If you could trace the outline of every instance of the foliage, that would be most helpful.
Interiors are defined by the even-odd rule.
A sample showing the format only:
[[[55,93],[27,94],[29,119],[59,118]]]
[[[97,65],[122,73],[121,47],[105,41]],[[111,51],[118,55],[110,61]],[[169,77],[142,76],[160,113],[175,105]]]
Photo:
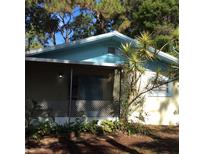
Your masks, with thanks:
[[[55,122],[49,121],[43,121],[45,122],[40,122],[37,126],[31,125],[30,126],[26,128],[26,137],[39,141],[38,140],[41,138],[46,135],[51,135],[56,133],[57,128],[57,124]]]
[[[70,41],[104,33],[109,32],[113,30],[117,30],[131,37],[138,35],[143,31],[146,31],[150,33],[155,32],[153,36],[157,47],[159,48],[165,42],[170,42],[172,45],[167,45],[164,51],[173,54],[171,51],[173,44],[173,34],[178,28],[178,0],[123,0],[125,1],[117,0],[102,0],[98,1],[94,0],[63,0],[60,4],[58,0],[44,1],[26,0],[26,49],[27,50],[34,48],[44,47],[58,44],[58,43],[59,35],[66,44]],[[175,41],[175,47],[178,46],[177,41]],[[57,35],[58,39],[56,39]]]
[[[158,54],[157,50],[151,52],[151,46],[154,45],[154,41],[153,41],[151,36],[152,35],[147,32],[143,32],[145,33],[141,33],[139,37],[137,38],[137,42],[138,46],[136,47],[131,44],[122,44],[122,48],[121,48],[124,55],[127,59],[124,65],[123,69],[122,90],[121,106],[120,117],[125,123],[128,122],[128,117],[133,111],[136,107],[141,110],[140,111],[140,115],[143,115],[143,105],[144,101],[143,101],[145,94],[155,88],[172,81],[176,79],[175,77],[173,80],[158,82],[158,80],[161,80],[161,76],[163,72],[159,70],[161,69],[156,70],[156,73],[153,78],[152,81],[148,81],[147,83],[143,81],[143,77],[145,73],[145,66],[148,61],[157,60],[157,54]],[[140,118],[139,120],[143,119],[145,118]]]
[[[147,127],[140,123],[137,123],[128,122],[124,123],[121,123],[120,127],[121,131],[123,131],[127,133],[129,134],[127,135],[138,134],[146,134],[146,135],[150,133],[150,131]]]
[[[31,121],[35,116],[41,108],[37,103],[36,101],[32,100],[26,100],[25,107],[25,126],[28,127],[31,125]]]
[[[94,134],[102,134],[103,132],[102,128],[98,125],[98,120],[95,120],[88,122],[83,125],[82,128],[82,132],[88,132]]]
[[[175,29],[173,29],[169,31],[170,32],[166,34],[162,34],[164,33],[162,32],[158,34],[155,34],[154,40],[155,44],[156,47],[159,48],[163,47],[163,51],[168,53],[176,57],[178,56],[176,52],[177,51],[179,51],[179,36],[178,27]],[[162,28],[165,30],[169,28],[167,27]],[[163,45],[167,44],[166,45],[166,46]]]
[[[74,0],[61,0],[59,3],[59,0],[51,0],[47,1],[44,1],[44,5],[46,9],[50,12],[71,12],[73,8],[74,4]]]
[[[128,135],[135,134],[149,134],[150,132],[150,131],[147,127],[140,123],[126,122],[124,122],[120,120],[113,121],[111,120],[105,120],[103,121],[102,121],[100,125],[102,128],[104,133],[113,133],[117,131],[121,131],[127,133]]]
[[[153,33],[153,39],[155,40],[156,46],[158,49],[162,47],[165,43],[170,42],[170,44],[166,46],[163,51],[172,54],[171,50],[172,42],[173,38],[172,33],[178,29],[179,16],[178,11],[179,13],[179,7],[178,0],[124,0],[123,3],[126,11],[122,13],[125,17],[126,15],[126,20],[129,21],[129,25],[120,32],[122,32],[127,35],[131,37],[139,36],[142,31],[146,31],[150,33]],[[122,21],[123,22],[121,18],[116,18],[113,23],[113,28],[118,29],[121,25]],[[161,37],[164,36],[165,40]],[[161,35],[159,39],[158,35]]]
[[[50,119],[54,120],[54,119],[51,114],[52,113],[50,109],[44,110],[42,107],[37,101],[33,100],[27,99],[25,105],[25,126],[28,127],[31,125],[38,125],[40,121],[39,121],[38,117],[42,117],[44,119]]]
[[[99,1],[93,0],[79,0],[78,3],[81,8],[84,9],[88,10],[89,14],[92,14],[94,22],[95,32],[94,30],[95,35],[104,33],[108,32],[112,30],[112,20],[117,17],[125,11],[125,9],[122,4],[120,0],[111,0],[113,1],[107,0],[103,0]]]
[[[119,125],[118,121],[114,121],[114,122],[111,120],[105,120],[101,122],[100,125],[101,127],[102,125],[103,132],[106,133],[111,133],[117,130],[119,127],[118,127]]]
[[[42,1],[28,0],[26,0],[25,3],[26,3],[25,12],[25,21],[26,33],[26,37],[27,43],[26,50],[30,50],[32,47],[36,48],[40,46],[44,46],[43,47],[50,45],[49,44],[48,40],[50,39],[54,42],[52,43],[56,45],[55,34],[57,31],[59,21],[56,15],[54,15],[46,10],[44,6]],[[37,43],[39,45],[33,46],[32,46],[33,43]]]
[[[56,124],[55,123],[50,121],[48,121],[44,122],[40,123],[40,124],[37,129],[38,130],[38,134],[42,136],[43,136],[51,134],[56,131]]]
[[[149,32],[155,31],[156,24],[157,25],[162,25],[166,23],[171,23],[175,26],[179,25],[178,24],[178,1],[174,0],[143,0],[141,2],[140,0],[140,5],[137,11],[133,13],[134,20],[135,18],[139,25],[138,28],[139,28],[138,32],[143,31],[143,28],[141,27],[146,27],[147,30],[149,30]],[[147,19],[144,21],[142,20]]]
[[[74,124],[74,122],[69,123],[71,124],[67,123],[62,124],[64,125],[60,124],[57,124],[56,126],[56,130],[55,134],[58,135],[65,135],[72,132],[74,128],[72,127]]]
[[[147,134],[149,133],[149,129],[145,126],[142,124],[138,123],[128,122],[124,123],[123,121],[117,120],[114,121],[110,120],[104,120],[100,122],[100,124],[99,125],[97,120],[93,120],[93,121],[88,122],[84,124],[81,124],[81,131],[79,132],[86,132],[94,134],[104,134],[115,133],[116,131],[120,131],[125,132],[130,135],[132,134],[136,134],[138,133],[143,134]]]
[[[117,121],[105,120],[98,124],[98,120],[93,120],[89,122],[82,123],[82,121],[79,123],[69,123],[71,124],[66,123],[62,125],[60,125],[52,121],[47,121],[41,122],[36,126],[32,125],[26,128],[26,138],[35,139],[33,140],[39,141],[43,136],[50,135],[57,135],[66,136],[71,133],[74,132],[76,137],[80,137],[80,133],[86,132],[89,133],[99,135],[114,133],[118,132],[119,131],[129,134],[127,135],[138,134],[149,134],[150,130],[145,126],[139,123],[131,123],[129,122],[125,123],[121,121],[115,120]]]
[[[69,41],[87,37],[93,35],[104,33],[112,30],[111,22],[112,24],[112,18],[113,18],[124,11],[124,7],[121,4],[120,0],[114,0],[112,1],[104,0],[97,2],[94,0],[75,0],[77,1],[69,0],[70,1],[64,0],[59,3],[59,1],[55,0],[48,1],[44,1],[26,0],[26,21],[25,19],[26,25],[26,50],[29,50],[33,48],[38,48],[42,46],[45,47],[45,46],[56,45],[57,41],[56,37],[57,35],[62,37],[65,43],[69,43]]]
[[[71,27],[72,27],[74,33],[73,34],[71,38],[69,39],[72,41],[82,39],[88,37],[92,35],[94,35],[95,27],[95,26],[92,20],[92,16],[88,14],[84,13],[82,13],[82,14],[78,16],[75,18],[75,22],[71,23]]]

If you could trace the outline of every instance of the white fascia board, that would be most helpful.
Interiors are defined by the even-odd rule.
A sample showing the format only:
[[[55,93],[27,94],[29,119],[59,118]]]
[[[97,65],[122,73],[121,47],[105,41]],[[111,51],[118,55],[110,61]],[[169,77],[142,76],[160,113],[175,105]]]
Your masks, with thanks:
[[[129,41],[133,43],[137,43],[135,42],[137,41],[125,35],[118,32],[119,31],[114,31],[113,34],[118,37],[124,40]]]
[[[72,64],[85,65],[99,66],[112,67],[117,67],[119,68],[123,66],[119,64],[107,63],[102,63],[86,62],[81,62],[77,61],[63,60],[55,59],[43,58],[27,57],[24,59],[27,61],[42,62],[58,63],[68,64]]]
[[[178,58],[175,57],[162,51],[158,50],[156,50],[158,58],[162,60],[166,61],[170,63],[174,63],[178,64]],[[151,49],[149,51],[153,53],[155,52],[155,49],[152,47],[148,48]]]

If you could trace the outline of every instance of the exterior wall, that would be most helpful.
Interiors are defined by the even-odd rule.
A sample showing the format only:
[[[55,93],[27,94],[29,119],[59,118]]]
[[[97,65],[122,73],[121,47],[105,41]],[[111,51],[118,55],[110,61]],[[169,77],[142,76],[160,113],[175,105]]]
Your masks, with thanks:
[[[169,88],[169,92],[167,94],[161,93],[161,96],[159,92],[158,91],[158,95],[152,95],[152,92],[150,92],[146,93],[143,105],[141,106],[143,108],[145,119],[145,124],[164,125],[175,125],[179,124],[179,107],[178,100],[179,102],[178,95],[179,95],[178,88],[179,84],[177,80],[168,84]],[[160,64],[155,63],[155,65],[149,65],[152,67],[147,67],[147,71],[146,71],[143,77],[142,87],[144,83],[144,87],[145,86],[149,78],[153,77],[158,66],[161,66],[161,68],[167,69],[166,68],[166,64],[162,67],[162,65]],[[133,112],[132,115],[128,118],[133,121],[138,121],[138,119],[139,113],[141,108],[140,108]]]
[[[178,94],[178,82],[174,82],[173,91],[173,96],[169,97],[152,97],[146,96],[145,101],[143,105],[144,109],[144,112],[148,114],[145,117],[145,122],[146,124],[163,125],[175,125],[179,124],[179,113]],[[136,110],[135,113],[134,111],[130,117],[130,120],[137,121],[136,115],[137,117],[139,114],[138,110],[137,112]]]

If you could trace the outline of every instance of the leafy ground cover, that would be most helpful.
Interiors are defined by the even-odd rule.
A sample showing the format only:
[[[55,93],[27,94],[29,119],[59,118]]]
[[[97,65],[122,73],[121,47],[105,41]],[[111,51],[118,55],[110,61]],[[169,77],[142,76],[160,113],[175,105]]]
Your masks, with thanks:
[[[152,131],[148,134],[134,134],[130,135],[117,131],[113,133],[104,135],[97,135],[85,132],[81,133],[79,137],[75,137],[75,134],[65,135],[51,135],[45,136],[38,141],[30,139],[26,139],[26,154],[160,154],[175,154],[179,153],[179,126],[155,126],[146,126]]]

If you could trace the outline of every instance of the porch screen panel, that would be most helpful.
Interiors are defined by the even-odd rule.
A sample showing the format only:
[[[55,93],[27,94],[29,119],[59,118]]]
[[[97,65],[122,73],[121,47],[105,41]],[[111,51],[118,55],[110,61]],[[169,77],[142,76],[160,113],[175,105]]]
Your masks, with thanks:
[[[67,116],[68,112],[68,86],[67,81],[69,80],[67,74],[65,73],[69,72],[65,65],[58,64],[44,63],[37,63],[31,62],[26,64],[26,97],[27,99],[36,101],[41,107],[41,108],[45,114],[43,114],[44,115],[53,116],[58,117]],[[63,78],[58,78],[59,73],[63,74]],[[38,116],[42,116],[42,114],[39,114]]]
[[[112,83],[112,77],[108,78],[100,76],[81,76],[79,79],[80,92],[79,93],[79,99],[86,100],[112,100],[112,88],[113,90]]]
[[[113,107],[113,82],[114,72],[113,70],[109,70],[99,69],[98,67],[98,70],[94,70],[88,74],[86,71],[87,69],[79,73],[75,73],[74,78],[74,82],[72,83],[76,86],[74,86],[73,97],[74,98],[72,102],[71,111],[72,111],[71,116],[76,117],[74,116],[79,116],[83,114],[85,114],[89,117],[102,117],[111,116],[115,115]]]

